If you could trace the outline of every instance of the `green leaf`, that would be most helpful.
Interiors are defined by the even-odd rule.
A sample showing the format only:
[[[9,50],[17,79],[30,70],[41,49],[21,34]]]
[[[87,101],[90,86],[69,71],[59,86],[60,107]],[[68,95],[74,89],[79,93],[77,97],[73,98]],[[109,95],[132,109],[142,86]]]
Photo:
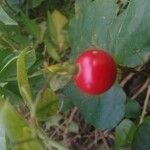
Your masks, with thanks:
[[[64,49],[68,48],[68,36],[67,38],[68,34],[66,29],[65,31],[65,28],[68,23],[68,21],[66,17],[58,11],[56,9],[51,15],[49,11],[48,14],[48,29],[49,37],[50,37],[52,42],[56,45],[58,46],[59,50],[64,50]]]
[[[144,122],[140,125],[135,134],[132,145],[132,150],[149,150],[150,148],[150,140],[149,142],[150,136],[150,117],[146,117],[148,118],[145,118]]]
[[[8,55],[8,57],[7,57],[3,60],[1,61],[4,62],[5,61],[6,62],[3,67],[0,71],[0,81],[2,82],[6,81],[10,78],[15,76],[16,74],[16,64],[17,56],[12,55]]]
[[[17,150],[43,150],[43,146],[42,145],[32,134],[31,128],[29,127],[27,123],[18,112],[16,112],[14,108],[6,101],[2,109],[1,114],[2,115],[1,117],[3,125],[4,128],[6,133],[10,140],[13,144],[11,148]]]
[[[136,128],[135,124],[131,121],[127,119],[123,120],[116,128],[115,133],[115,150],[120,150],[120,149],[129,145],[130,145],[133,139],[134,134],[136,130]]]
[[[7,98],[11,100],[9,101],[13,104],[18,104],[21,100],[21,99],[17,94],[12,91],[8,89],[7,90],[7,86],[6,88],[4,87],[0,87],[0,95],[2,95]],[[12,87],[15,89],[16,91],[16,87]]]
[[[49,119],[52,115],[56,114],[57,111],[58,113],[59,105],[59,101],[58,97],[52,90],[48,89],[46,89],[42,96],[42,97],[38,102],[36,109],[36,116],[37,116],[39,120],[45,120]]]
[[[113,21],[116,16],[117,5],[116,4],[116,0],[95,0],[90,2],[90,0],[86,0],[82,1],[81,0],[77,0],[76,3],[76,12],[75,16],[71,22],[70,29],[70,34],[71,44],[73,49],[71,52],[71,58],[73,58],[73,59],[78,55],[84,50],[91,47],[95,47],[107,50],[113,55],[110,48],[110,35],[109,30]]]
[[[0,53],[0,58],[1,62],[0,69],[0,82],[4,82],[10,80],[11,78],[15,78],[16,76],[17,69],[16,65],[16,61],[18,56],[17,56],[10,52],[5,51],[7,50],[2,50]],[[35,51],[31,50],[33,51],[29,51],[25,56],[26,60],[25,64],[26,62],[26,68],[28,69],[34,64],[36,60]]]
[[[28,30],[29,34],[30,34],[36,39],[40,41],[41,41],[41,29],[39,25],[33,20],[31,20],[23,13],[21,13],[21,16],[22,22],[26,29]]]
[[[45,43],[46,49],[50,57],[52,57],[55,61],[60,62],[60,57],[57,51],[57,49],[51,42],[47,41],[45,41]]]
[[[133,67],[142,64],[147,60],[150,53],[149,49],[150,45],[149,41],[150,39],[150,32],[149,28],[150,24],[150,13],[148,13],[150,6],[150,1],[148,0],[142,1],[138,0],[134,0],[130,1],[129,5],[125,11],[118,16],[117,15],[118,8],[117,7],[116,0],[93,0],[95,1],[86,0],[82,1],[78,0],[76,2],[76,13],[74,18],[71,22],[70,29],[70,34],[71,44],[73,49],[71,52],[71,58],[74,59],[78,55],[84,50],[91,47],[94,47],[106,50],[114,57],[118,64],[127,65]]]
[[[77,89],[74,84],[70,83],[63,89],[64,97],[65,95],[64,100],[67,99],[71,99],[74,104],[79,108],[85,120],[89,123],[90,123],[97,128],[103,130],[107,129],[111,129],[117,125],[120,122],[124,115],[125,111],[125,106],[126,96],[122,89],[117,85],[116,85],[110,89],[110,90],[103,94],[98,96],[92,96],[86,95]]]
[[[18,25],[18,23],[11,18],[9,16],[2,7],[1,5],[0,7],[0,21],[4,23],[6,25]]]
[[[126,112],[125,117],[128,118],[138,118],[140,114],[141,110],[140,104],[136,101],[134,100],[128,99],[126,106]]]
[[[150,49],[150,42],[149,44],[150,36],[150,32],[149,28],[150,24],[150,15],[148,12],[150,8],[150,1],[146,0],[143,2],[139,0],[131,0],[129,4],[127,9],[120,15],[114,21],[112,25],[111,31],[111,38],[113,39],[111,42],[113,46],[112,47],[114,55],[118,62],[118,63],[126,65],[133,67],[137,65],[142,64],[147,60],[150,54],[149,47]]]
[[[38,6],[45,0],[31,0],[31,4],[33,8]]]
[[[30,105],[32,101],[32,95],[31,90],[28,79],[26,69],[25,63],[25,59],[26,49],[22,51],[21,52],[18,57],[17,62],[17,76],[18,84],[20,92],[21,95],[26,103],[30,106]]]
[[[69,75],[61,75],[55,74],[57,75],[54,75],[50,82],[50,86],[54,92],[55,91],[56,91],[63,88],[71,79],[73,77]]]

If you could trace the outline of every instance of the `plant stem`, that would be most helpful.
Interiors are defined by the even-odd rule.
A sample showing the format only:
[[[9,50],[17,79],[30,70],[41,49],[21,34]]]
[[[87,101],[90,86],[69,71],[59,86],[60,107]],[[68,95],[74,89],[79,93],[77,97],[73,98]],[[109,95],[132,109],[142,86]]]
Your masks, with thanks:
[[[100,129],[99,132],[101,136],[102,140],[104,144],[105,150],[110,150],[109,146],[102,131]]]
[[[117,67],[122,70],[127,71],[133,72],[138,74],[142,74],[146,76],[150,77],[150,72],[145,71],[141,71],[135,70],[135,68],[128,67],[126,66],[118,65]]]
[[[42,139],[43,137],[46,144],[56,148],[59,150],[70,150],[57,142],[48,137],[45,133],[38,125],[37,123],[36,126],[36,127],[38,134],[42,136]]]
[[[141,115],[139,124],[143,123],[144,118],[146,114],[147,109],[149,100],[150,98],[150,86],[149,84],[147,93],[144,103],[143,110]]]

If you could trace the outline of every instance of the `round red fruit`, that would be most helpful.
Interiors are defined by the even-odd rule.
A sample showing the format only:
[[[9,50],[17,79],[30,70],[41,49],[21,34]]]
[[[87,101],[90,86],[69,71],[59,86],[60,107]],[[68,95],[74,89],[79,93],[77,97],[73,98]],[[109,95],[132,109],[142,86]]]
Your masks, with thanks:
[[[111,55],[107,52],[99,49],[88,49],[80,54],[78,58],[76,59],[75,64],[77,65],[78,69],[77,73],[74,76],[74,81],[77,87],[83,92],[90,95],[97,95],[103,93],[112,87],[116,79],[117,69],[116,63],[115,62]]]

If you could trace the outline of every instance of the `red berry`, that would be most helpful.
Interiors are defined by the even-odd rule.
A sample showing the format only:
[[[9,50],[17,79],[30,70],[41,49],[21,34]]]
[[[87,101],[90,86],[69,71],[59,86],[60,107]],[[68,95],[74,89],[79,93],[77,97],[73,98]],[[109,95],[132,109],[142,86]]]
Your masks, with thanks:
[[[89,49],[80,54],[78,58],[76,59],[75,64],[78,66],[78,70],[77,74],[74,75],[74,81],[76,85],[81,91],[90,95],[97,95],[103,93],[109,89],[114,83],[116,79],[117,69],[116,64],[111,55],[104,51],[99,49]]]

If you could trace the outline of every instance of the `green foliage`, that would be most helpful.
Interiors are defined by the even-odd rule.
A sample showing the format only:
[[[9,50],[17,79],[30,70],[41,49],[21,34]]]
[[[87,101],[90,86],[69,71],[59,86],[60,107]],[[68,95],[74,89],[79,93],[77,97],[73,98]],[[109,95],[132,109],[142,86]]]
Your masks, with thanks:
[[[141,108],[138,102],[131,99],[128,99],[126,106],[126,112],[125,117],[127,118],[131,118],[129,119],[133,118],[131,119],[135,118],[138,118],[140,114],[141,110]]]
[[[74,60],[84,49],[94,47],[104,49],[110,53],[119,65],[124,65],[130,67],[134,67],[138,65],[142,65],[148,58],[150,54],[149,47],[150,49],[150,13],[148,13],[150,9],[150,0],[140,1],[142,0],[130,0],[128,6],[117,15],[119,9],[115,0],[76,0],[74,5],[74,0],[48,0],[2,0],[0,3],[0,98],[0,112],[2,127],[3,133],[0,132],[0,136],[6,148],[2,148],[3,144],[0,144],[0,149],[4,150],[8,149],[23,150],[41,150],[46,148],[42,145],[51,145],[59,149],[65,149],[56,142],[49,139],[41,132],[40,123],[44,123],[47,129],[49,127],[58,126],[63,117],[56,115],[59,109],[61,101],[61,109],[65,112],[74,106],[78,107],[84,119],[96,128],[103,130],[114,128],[115,134],[115,143],[114,147],[116,150],[127,149],[131,149],[131,142],[133,150],[146,150],[150,149],[149,138],[150,140],[150,119],[148,116],[141,125],[137,128],[136,122],[138,122],[142,107],[134,100],[127,99],[125,94],[120,86],[116,84],[110,90],[103,94],[98,96],[91,96],[81,93],[72,82],[68,83],[75,68],[70,68],[69,62],[64,63],[64,61],[74,62]],[[19,106],[26,102],[31,117],[28,121],[23,118],[21,113],[17,112],[15,105]],[[68,126],[68,131],[78,134],[79,128],[75,122],[71,122]],[[42,92],[44,83],[47,82],[47,74],[53,73],[53,77],[47,87]],[[71,48],[70,56],[67,54]],[[127,0],[122,1],[127,4]],[[60,101],[57,99],[59,94]],[[58,62],[60,64],[53,64]]]
[[[132,145],[132,149],[135,150],[146,150],[150,149],[150,144],[149,140],[150,136],[150,117],[146,117],[148,118],[145,118],[144,122],[140,125],[135,134],[134,139]]]
[[[34,38],[37,40],[41,41],[41,31],[40,27],[35,21],[30,19],[23,13],[21,13],[21,18],[22,20],[21,21],[25,28],[33,37]]]
[[[136,128],[135,124],[131,121],[127,119],[123,120],[116,128],[115,135],[115,150],[119,150],[124,147],[130,147],[130,145],[133,139],[134,134],[136,130]]]
[[[95,47],[107,50],[116,60],[118,64],[123,64],[128,66],[132,66],[132,67],[137,65],[142,64],[147,60],[150,53],[149,48],[150,47],[149,40],[150,34],[149,30],[150,22],[150,14],[146,12],[150,9],[150,1],[148,0],[143,1],[137,0],[132,0],[129,4],[126,10],[118,16],[117,15],[117,11],[118,9],[116,4],[116,0],[93,0],[95,1],[86,0],[82,1],[78,0],[76,2],[76,12],[75,16],[71,22],[70,31],[71,44],[73,49],[71,54],[71,58],[75,58],[80,52],[87,48],[91,47]]]
[[[86,95],[84,94],[80,91],[71,83],[64,88],[63,92],[65,96],[67,99],[71,99],[75,105],[79,108],[86,121],[90,123],[97,128],[102,130],[111,129],[115,127],[120,121],[123,117],[125,112],[125,105],[126,97],[122,89],[117,85],[116,85],[107,92],[99,96],[92,96]]]
[[[28,79],[26,70],[25,61],[25,55],[27,50],[26,49],[22,51],[19,55],[17,61],[17,79],[20,92],[20,93],[24,100],[26,104],[28,104],[30,107],[32,100],[32,94]]]
[[[36,109],[36,115],[39,120],[48,120],[51,116],[56,114],[58,112],[59,104],[58,96],[51,90],[50,89],[46,89],[43,94],[41,99],[38,101]]]
[[[41,150],[44,149],[41,143],[32,135],[32,131],[30,127],[28,126],[27,122],[23,119],[21,115],[15,111],[15,109],[11,106],[9,102],[5,101],[4,104],[2,111],[1,109],[1,114],[3,126],[5,129],[7,135],[11,141],[13,145],[12,144],[12,149],[19,150],[34,150],[36,148],[37,150]]]

